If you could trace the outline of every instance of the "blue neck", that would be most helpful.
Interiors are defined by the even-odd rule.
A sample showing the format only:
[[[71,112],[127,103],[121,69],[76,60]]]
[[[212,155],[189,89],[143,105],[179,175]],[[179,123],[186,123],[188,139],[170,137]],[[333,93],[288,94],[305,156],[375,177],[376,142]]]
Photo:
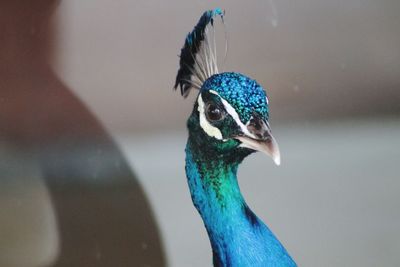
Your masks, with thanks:
[[[201,150],[197,149],[189,141],[186,148],[186,172],[192,200],[202,218],[208,233],[212,247],[214,259],[214,266],[238,266],[242,267],[251,266],[297,266],[280,243],[268,228],[247,206],[241,194],[237,180],[237,169],[240,161],[228,161],[221,157],[209,157],[202,155]]]

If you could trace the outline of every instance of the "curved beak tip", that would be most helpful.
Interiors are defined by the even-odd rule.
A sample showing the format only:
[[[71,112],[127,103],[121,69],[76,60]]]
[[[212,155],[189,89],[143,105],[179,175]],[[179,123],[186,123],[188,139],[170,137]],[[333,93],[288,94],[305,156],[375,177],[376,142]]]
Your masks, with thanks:
[[[280,166],[281,162],[281,160],[280,155],[277,155],[273,157],[273,159],[274,163],[278,166]]]
[[[237,137],[235,138],[242,142],[241,147],[246,147],[254,150],[262,152],[266,154],[271,157],[275,164],[278,166],[281,164],[281,160],[279,148],[277,143],[273,137],[271,135],[271,139],[267,142],[253,139],[248,137]]]

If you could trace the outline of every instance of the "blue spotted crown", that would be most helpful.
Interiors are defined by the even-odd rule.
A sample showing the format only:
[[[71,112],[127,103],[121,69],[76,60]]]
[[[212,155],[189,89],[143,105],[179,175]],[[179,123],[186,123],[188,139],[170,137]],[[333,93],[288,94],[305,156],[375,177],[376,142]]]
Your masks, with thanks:
[[[267,97],[263,88],[254,80],[242,74],[233,72],[225,72],[227,73],[216,74],[205,81],[200,91],[205,91],[212,90],[216,92],[234,108],[238,114],[241,121],[245,123],[256,113],[264,119],[268,119],[269,114]]]

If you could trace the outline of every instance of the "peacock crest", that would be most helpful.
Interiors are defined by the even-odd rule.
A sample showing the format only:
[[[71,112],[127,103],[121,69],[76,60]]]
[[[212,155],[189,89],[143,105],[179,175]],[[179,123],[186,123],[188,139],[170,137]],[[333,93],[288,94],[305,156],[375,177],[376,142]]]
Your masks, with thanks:
[[[224,13],[220,8],[204,12],[192,31],[186,37],[184,45],[181,51],[179,67],[174,88],[180,87],[181,93],[185,98],[193,88],[199,90],[192,111],[187,121],[188,137],[185,152],[186,156],[185,169],[189,188],[193,203],[202,218],[212,246],[214,266],[231,267],[296,267],[295,263],[282,245],[272,232],[250,209],[240,191],[237,175],[237,170],[244,158],[257,151],[263,152],[271,157],[278,166],[280,162],[280,154],[278,145],[272,134],[269,122],[269,102],[264,88],[253,79],[237,72],[225,72],[219,73],[217,63],[216,42],[214,20],[219,17],[224,25]]]
[[[217,54],[214,21],[215,18],[219,17],[224,24],[224,11],[218,8],[216,9],[207,11],[203,14],[194,28],[186,37],[184,45],[181,50],[179,66],[180,65],[176,78],[174,89],[180,88],[182,96],[187,97],[191,89],[191,88],[200,89],[205,81],[212,76],[219,73],[217,62]]]

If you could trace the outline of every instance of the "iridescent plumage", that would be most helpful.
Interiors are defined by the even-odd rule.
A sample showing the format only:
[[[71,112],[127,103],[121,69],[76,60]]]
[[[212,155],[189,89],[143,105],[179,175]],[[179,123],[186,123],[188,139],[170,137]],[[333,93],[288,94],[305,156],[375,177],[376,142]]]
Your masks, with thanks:
[[[187,123],[189,135],[186,147],[186,172],[190,191],[193,203],[201,215],[212,245],[214,266],[252,267],[263,266],[297,266],[281,244],[269,229],[248,207],[239,189],[237,178],[237,170],[239,165],[245,157],[256,151],[262,151],[270,155],[276,163],[280,163],[279,149],[275,140],[272,136],[268,121],[269,115],[268,99],[264,90],[257,82],[239,73],[227,72],[223,73],[211,72],[205,69],[207,64],[196,63],[197,59],[211,62],[216,59],[216,54],[208,53],[204,46],[209,46],[209,42],[205,41],[214,17],[218,15],[222,16],[223,12],[219,9],[205,12],[193,31],[189,34],[181,51],[180,67],[176,80],[175,89],[180,85],[182,95],[186,96],[191,87],[199,89],[196,102]],[[200,72],[206,76],[198,76]]]

